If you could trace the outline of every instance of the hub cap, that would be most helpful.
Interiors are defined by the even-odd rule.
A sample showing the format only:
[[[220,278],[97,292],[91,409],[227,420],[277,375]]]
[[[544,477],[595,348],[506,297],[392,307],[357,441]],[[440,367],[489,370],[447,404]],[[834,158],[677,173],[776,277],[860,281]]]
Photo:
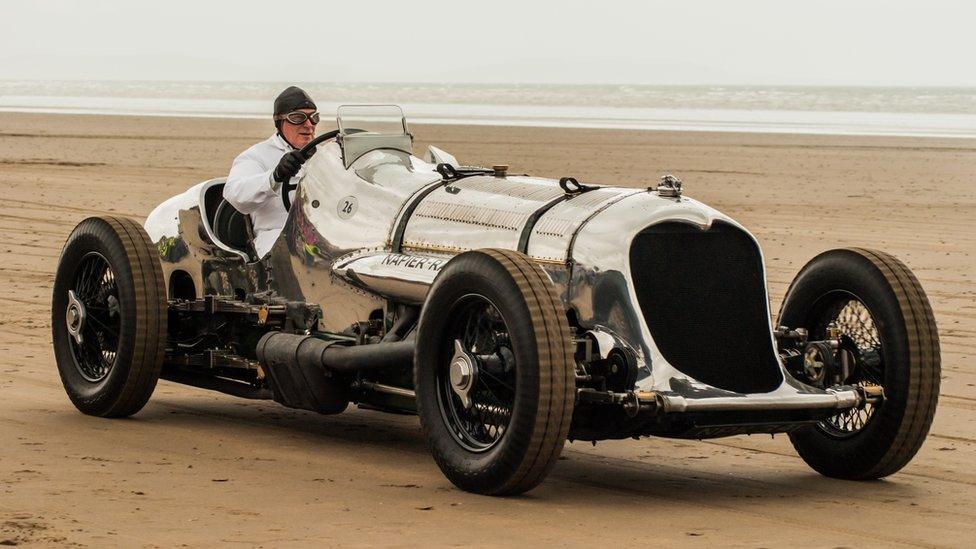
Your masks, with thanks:
[[[449,372],[450,376],[451,387],[460,399],[465,409],[470,409],[472,405],[471,399],[468,393],[472,387],[477,373],[476,359],[466,352],[460,340],[455,340],[455,353],[452,359]]]
[[[87,315],[84,304],[77,297],[74,290],[68,290],[68,304],[66,314],[66,323],[68,332],[75,340],[78,345],[83,344],[83,337],[82,332],[84,329]]]

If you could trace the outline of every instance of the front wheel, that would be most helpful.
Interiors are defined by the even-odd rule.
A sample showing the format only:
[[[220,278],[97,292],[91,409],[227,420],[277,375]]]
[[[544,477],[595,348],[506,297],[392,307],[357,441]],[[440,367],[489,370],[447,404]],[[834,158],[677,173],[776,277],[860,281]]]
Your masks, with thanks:
[[[163,360],[167,335],[167,300],[158,254],[141,225],[129,219],[113,217],[92,217],[81,222],[70,235],[61,253],[55,278],[52,305],[52,333],[55,358],[64,387],[72,403],[83,413],[103,417],[120,417],[134,414],[144,406],[156,386]]]
[[[414,373],[419,416],[433,457],[445,475],[460,489],[481,494],[508,495],[526,492],[540,483],[555,464],[566,439],[572,417],[575,393],[575,376],[571,336],[565,312],[551,282],[541,268],[522,254],[506,250],[487,249],[464,253],[448,262],[430,289],[420,320]]]
[[[940,354],[937,330],[930,304],[918,281],[906,265],[885,252],[861,249],[840,249],[826,252],[811,260],[800,272],[789,288],[780,312],[779,325],[808,329],[810,340],[825,340],[829,331],[839,332],[841,340],[854,358],[854,366],[843,383],[851,385],[881,385],[885,399],[879,404],[845,411],[813,426],[791,433],[790,438],[799,455],[815,470],[830,477],[858,480],[881,478],[897,472],[911,460],[926,438],[937,404],[940,381]]]

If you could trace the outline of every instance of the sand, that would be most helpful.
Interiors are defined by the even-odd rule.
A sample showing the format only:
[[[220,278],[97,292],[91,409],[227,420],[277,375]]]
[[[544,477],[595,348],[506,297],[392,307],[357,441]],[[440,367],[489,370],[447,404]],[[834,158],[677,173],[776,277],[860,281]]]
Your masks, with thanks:
[[[145,410],[128,420],[101,420],[76,413],[61,388],[50,345],[50,291],[59,251],[72,226],[87,215],[113,213],[143,220],[155,204],[201,180],[224,174],[236,152],[271,133],[270,124],[258,121],[0,114],[0,526],[0,542],[100,546],[208,546],[218,542],[270,546],[346,544],[392,546],[475,544],[778,546],[969,545],[976,519],[976,295],[976,140],[764,135],[477,127],[413,127],[419,147],[433,142],[467,163],[508,163],[513,171],[631,186],[651,186],[665,172],[682,177],[687,193],[728,213],[756,232],[769,262],[770,299],[776,311],[787,284],[807,259],[830,247],[857,245],[889,250],[913,267],[933,303],[942,342],[943,380],[933,431],[913,463],[885,481],[854,483],[821,478],[797,458],[785,436],[735,437],[704,442],[651,439],[569,445],[548,481],[525,497],[495,500],[455,490],[428,456],[416,418],[356,410],[337,416],[323,416],[162,382]]]

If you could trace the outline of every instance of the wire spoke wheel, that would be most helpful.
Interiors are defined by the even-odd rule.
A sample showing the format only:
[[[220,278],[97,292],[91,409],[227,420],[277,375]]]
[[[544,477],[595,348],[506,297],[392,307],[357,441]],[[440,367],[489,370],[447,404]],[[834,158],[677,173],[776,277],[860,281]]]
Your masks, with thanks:
[[[883,344],[873,316],[864,303],[858,298],[845,293],[839,293],[825,298],[826,306],[821,310],[820,317],[814,324],[813,339],[822,340],[827,338],[828,327],[833,326],[848,345],[842,352],[850,353],[854,367],[846,379],[841,383],[854,386],[884,386]],[[875,406],[868,402],[864,407],[853,408],[831,417],[820,423],[819,427],[829,434],[840,437],[849,436],[865,428],[874,416]]]
[[[929,302],[918,280],[904,263],[884,252],[858,248],[825,251],[804,266],[791,285],[781,308],[779,321],[782,325],[808,329],[812,341],[838,338],[841,360],[832,369],[823,385],[882,386],[884,398],[876,404],[868,403],[842,411],[815,424],[790,432],[790,439],[801,458],[815,470],[826,476],[856,480],[876,479],[895,473],[909,462],[925,440],[937,406],[940,378],[940,352],[936,325]]]
[[[167,336],[167,301],[158,251],[141,225],[130,219],[117,217],[91,217],[78,224],[65,243],[59,260],[53,288],[51,319],[53,348],[60,376],[66,392],[74,405],[83,413],[103,417],[123,417],[133,414],[143,407],[154,389],[161,369]]]
[[[90,252],[82,260],[77,270],[71,290],[75,298],[69,304],[65,320],[70,331],[79,335],[69,339],[73,359],[83,378],[94,383],[101,381],[108,375],[117,358],[121,325],[119,296],[114,273],[105,257],[97,252]]]
[[[572,418],[575,392],[575,374],[571,333],[564,309],[550,279],[538,264],[516,251],[487,249],[460,253],[441,270],[430,289],[419,320],[414,369],[418,413],[431,453],[441,470],[456,486],[476,494],[504,495],[523,493],[539,484],[555,464],[566,440]]]
[[[460,342],[461,347],[473,360],[474,366],[466,399],[462,398],[452,377],[451,369],[453,362],[447,362],[438,369],[438,395],[444,415],[444,420],[459,443],[470,451],[481,452],[489,449],[499,442],[507,430],[514,406],[517,382],[517,370],[513,361],[506,363],[499,359],[496,363],[504,363],[504,368],[493,372],[479,357],[499,357],[503,354],[513,356],[510,347],[502,346],[508,341],[507,327],[496,307],[484,296],[472,294],[462,297],[449,315],[449,324],[455,326],[444,343]],[[443,351],[446,357],[457,349],[453,345]]]

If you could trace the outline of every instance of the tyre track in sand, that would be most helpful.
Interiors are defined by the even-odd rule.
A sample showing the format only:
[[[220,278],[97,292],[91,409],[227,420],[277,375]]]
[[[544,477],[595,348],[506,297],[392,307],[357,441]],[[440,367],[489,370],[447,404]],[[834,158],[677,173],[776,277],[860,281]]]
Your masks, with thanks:
[[[83,214],[84,217],[95,215],[120,215],[137,219],[145,219],[145,215],[141,215],[125,212],[118,212],[107,210],[101,210],[92,208],[76,207],[63,204],[40,204],[36,201],[9,199],[5,199],[4,204],[18,204],[22,206],[22,209],[43,212],[51,210]],[[49,220],[49,217],[37,217],[31,219],[45,222]],[[73,227],[76,222],[72,222]]]

